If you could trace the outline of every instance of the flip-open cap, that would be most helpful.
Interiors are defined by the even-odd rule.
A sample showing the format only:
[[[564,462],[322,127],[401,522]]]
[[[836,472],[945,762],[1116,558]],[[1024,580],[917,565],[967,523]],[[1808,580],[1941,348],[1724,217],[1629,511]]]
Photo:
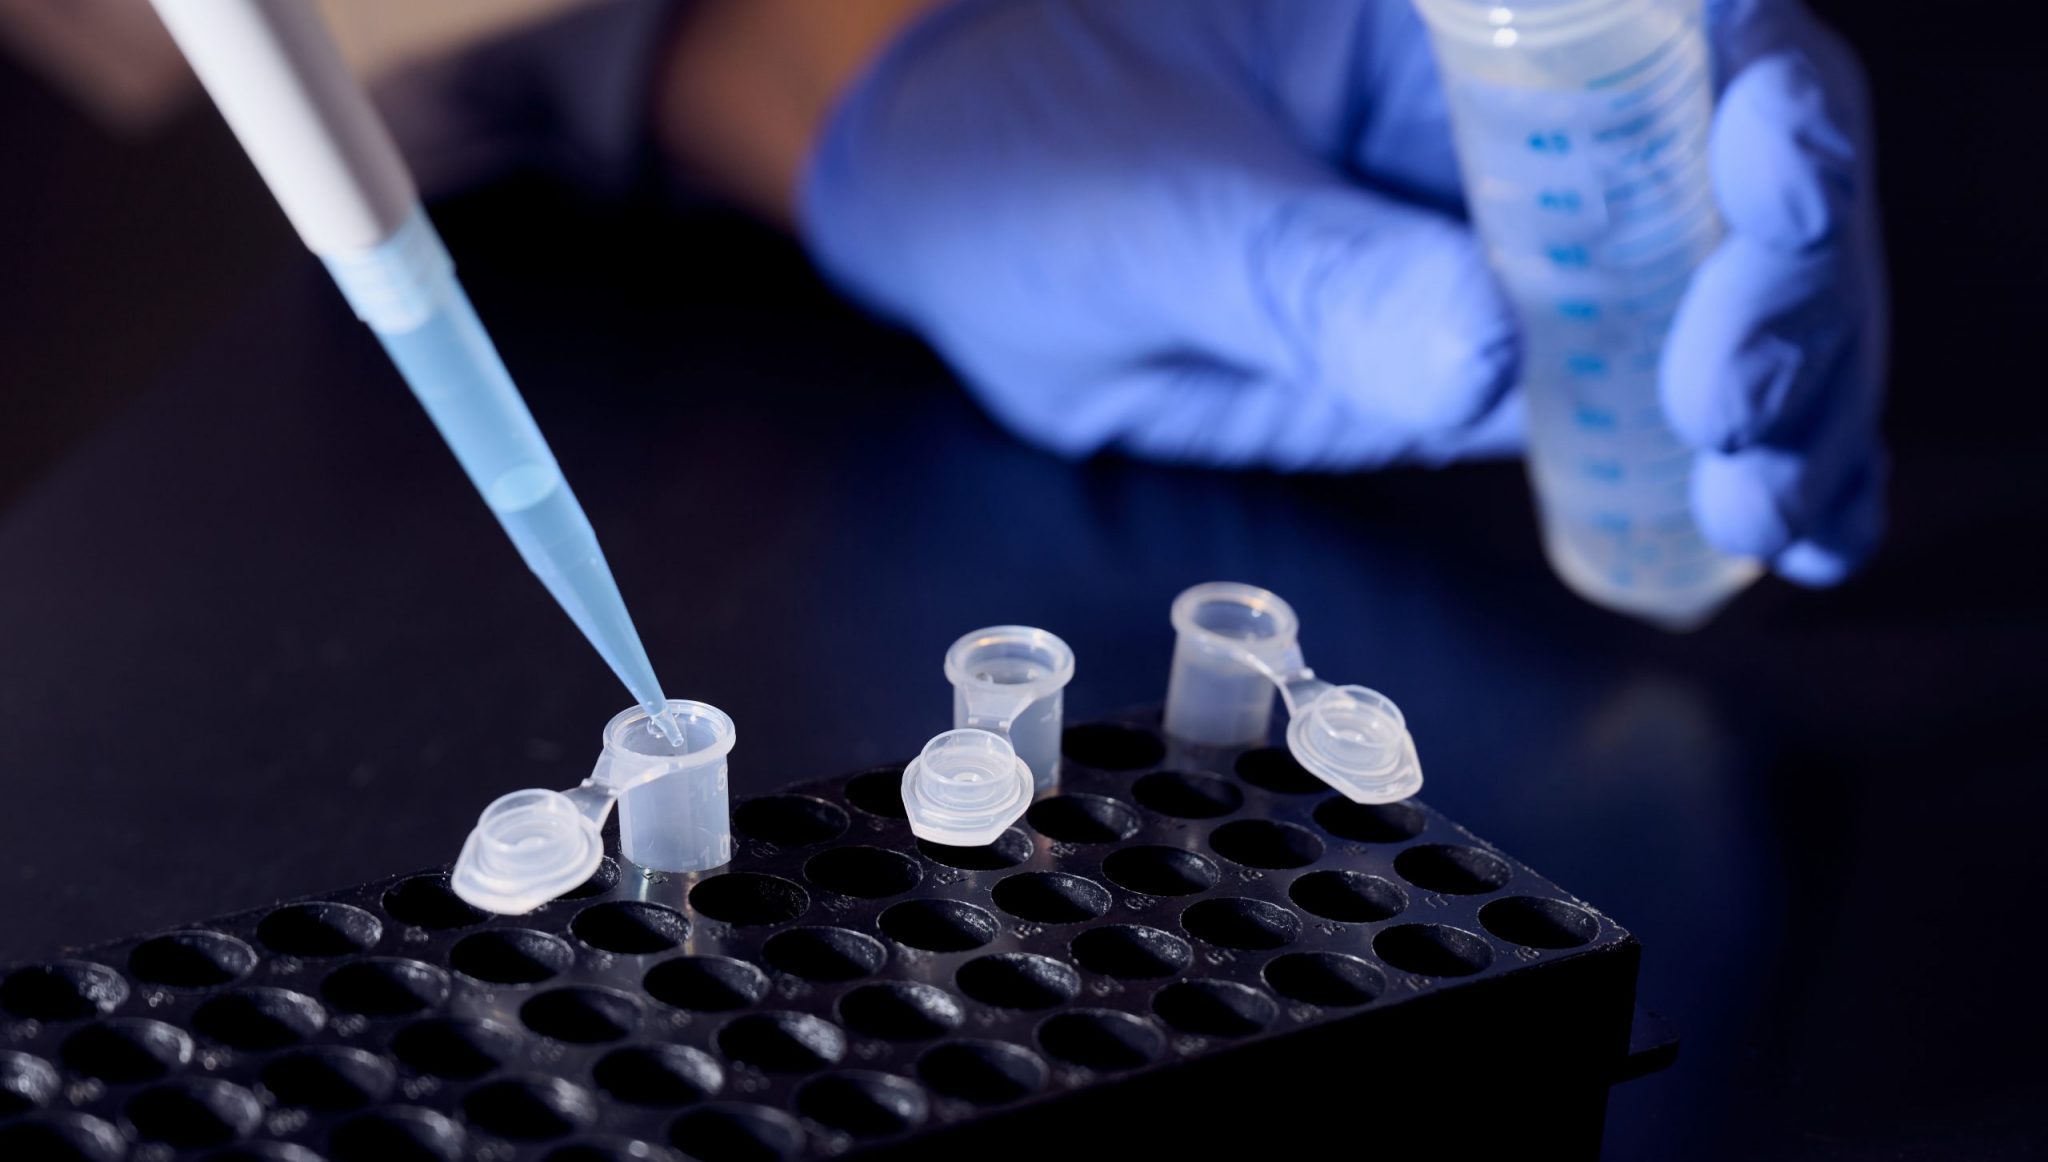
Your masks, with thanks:
[[[1034,786],[1031,771],[1004,736],[978,729],[965,728],[944,732],[929,741],[919,757],[906,766],[902,783],[902,796],[913,834],[930,842],[952,846],[978,846],[990,843],[1023,813],[1032,799]]]
[[[1399,708],[1385,696],[1363,686],[1331,687],[1292,717],[1287,730],[1288,749],[1305,768],[1356,803],[1385,803],[1407,798],[1419,791],[1423,780],[1414,742]]]

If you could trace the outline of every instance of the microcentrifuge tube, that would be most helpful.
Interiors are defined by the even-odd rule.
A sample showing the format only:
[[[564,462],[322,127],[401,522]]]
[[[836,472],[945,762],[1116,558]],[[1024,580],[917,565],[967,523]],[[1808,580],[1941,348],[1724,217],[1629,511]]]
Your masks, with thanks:
[[[1063,691],[1075,673],[1075,653],[1062,639],[1042,629],[1015,625],[983,628],[963,636],[948,649],[943,669],[954,690],[954,727],[977,728],[1004,736],[1030,769],[1036,791],[1042,793],[1057,786],[1063,715]]]
[[[902,797],[913,834],[929,842],[950,846],[982,846],[992,842],[1027,809],[1034,796],[1032,771],[1004,736],[974,727],[950,730],[934,737],[905,769],[902,780]]]
[[[627,860],[651,869],[674,872],[699,871],[728,862],[731,856],[726,757],[737,737],[732,719],[716,708],[701,702],[669,700],[666,709],[681,739],[673,744],[641,705],[616,715],[605,727],[603,749],[590,777],[567,792],[533,788],[506,794],[488,806],[462,848],[450,880],[455,894],[478,908],[507,915],[527,912],[588,880],[602,860],[601,828],[615,801],[629,791],[636,792],[634,813],[621,812],[621,851]]]
[[[1303,767],[1348,798],[1361,803],[1385,803],[1413,796],[1423,783],[1419,760],[1403,715],[1390,698],[1361,686],[1332,686],[1307,666],[1298,641],[1299,622],[1291,606],[1277,595],[1253,585],[1213,581],[1184,590],[1172,605],[1171,618],[1177,633],[1163,725],[1169,736],[1197,744],[1238,747],[1263,745],[1268,736],[1273,698],[1277,690],[1289,713],[1288,750]]]

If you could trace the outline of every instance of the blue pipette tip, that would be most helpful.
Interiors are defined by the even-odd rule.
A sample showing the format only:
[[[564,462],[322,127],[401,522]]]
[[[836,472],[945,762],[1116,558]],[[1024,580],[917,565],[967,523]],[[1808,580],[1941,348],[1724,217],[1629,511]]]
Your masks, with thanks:
[[[684,733],[675,718],[673,709],[666,705],[651,704],[646,706],[650,713],[649,726],[658,731],[669,745],[676,748],[676,753],[683,753],[686,749]]]

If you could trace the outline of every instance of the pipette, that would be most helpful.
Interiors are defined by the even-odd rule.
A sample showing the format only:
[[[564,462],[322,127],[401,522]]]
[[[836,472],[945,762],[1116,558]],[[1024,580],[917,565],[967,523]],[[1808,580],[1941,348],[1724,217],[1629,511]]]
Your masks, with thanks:
[[[324,262],[358,317],[371,327],[523,558],[673,746],[684,742],[592,529],[454,272],[452,261],[419,203],[415,186],[395,146],[307,0],[153,0],[154,7],[305,244]]]

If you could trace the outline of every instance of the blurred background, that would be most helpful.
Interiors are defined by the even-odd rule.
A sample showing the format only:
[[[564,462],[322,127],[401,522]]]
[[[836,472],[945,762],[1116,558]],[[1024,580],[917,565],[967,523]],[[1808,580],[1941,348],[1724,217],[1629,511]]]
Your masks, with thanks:
[[[1080,652],[1069,721],[1162,697],[1173,593],[1214,576],[1257,582],[1293,601],[1317,668],[1388,690],[1417,727],[1433,804],[1631,927],[1646,945],[1642,995],[1686,1036],[1678,1067],[1615,1093],[1611,1158],[2030,1158],[2044,1155],[2039,828],[2048,793],[2037,736],[2048,637],[2041,322],[2048,300],[2048,216],[2040,212],[2048,18],[2038,7],[1966,0],[1926,9],[1830,0],[1817,6],[1859,49],[1873,80],[1893,289],[1893,533],[1867,574],[1831,593],[1764,583],[1700,634],[1673,638],[1578,603],[1543,565],[1519,467],[1499,464],[1338,479],[1215,474],[1106,461],[1073,466],[1018,446],[984,419],[922,346],[839,303],[789,240],[713,204],[648,194],[600,202],[529,175],[433,207],[465,280],[599,530],[670,693],[720,704],[740,723],[736,793],[902,757],[945,723],[939,655],[961,630],[1011,620],[1052,627]],[[503,790],[579,779],[620,692],[509,550],[382,355],[295,237],[141,0],[0,0],[0,779],[0,960],[21,958],[451,859],[480,806]],[[547,18],[577,0],[328,0],[323,6],[353,66],[373,80]],[[792,722],[791,684],[820,696]]]

